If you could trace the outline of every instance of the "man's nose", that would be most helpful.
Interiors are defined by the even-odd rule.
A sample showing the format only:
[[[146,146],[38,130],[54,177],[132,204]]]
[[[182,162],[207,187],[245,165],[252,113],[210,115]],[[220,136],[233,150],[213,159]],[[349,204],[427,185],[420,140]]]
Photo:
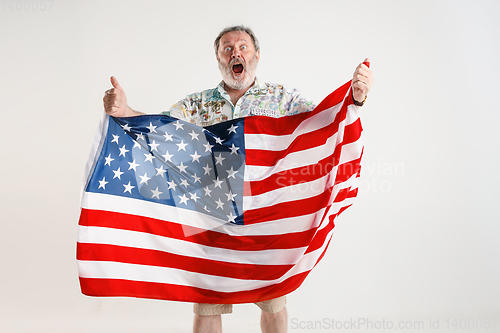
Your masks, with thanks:
[[[232,58],[241,58],[241,55],[238,49],[234,49],[232,53]]]

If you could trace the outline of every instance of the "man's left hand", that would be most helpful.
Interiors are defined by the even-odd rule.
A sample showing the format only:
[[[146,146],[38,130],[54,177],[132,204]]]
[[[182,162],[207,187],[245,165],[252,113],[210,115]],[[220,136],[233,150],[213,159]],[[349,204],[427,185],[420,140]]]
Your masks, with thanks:
[[[354,100],[360,103],[364,101],[371,87],[373,80],[373,74],[370,68],[365,63],[370,63],[370,59],[366,58],[363,63],[362,63],[357,66],[353,75],[352,84],[352,89]]]

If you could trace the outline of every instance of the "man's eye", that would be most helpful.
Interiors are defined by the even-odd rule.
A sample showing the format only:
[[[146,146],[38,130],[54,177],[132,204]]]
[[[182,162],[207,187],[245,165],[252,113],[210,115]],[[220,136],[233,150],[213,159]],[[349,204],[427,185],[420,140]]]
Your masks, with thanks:
[[[223,50],[228,51],[232,50],[231,49],[230,47],[227,47]]]
[[[248,47],[245,45],[241,46],[240,48],[244,50],[245,49]]]

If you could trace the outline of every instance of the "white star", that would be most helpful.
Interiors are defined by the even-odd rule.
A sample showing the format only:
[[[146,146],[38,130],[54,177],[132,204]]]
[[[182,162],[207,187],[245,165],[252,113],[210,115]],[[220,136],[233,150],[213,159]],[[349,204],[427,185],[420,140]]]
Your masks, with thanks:
[[[99,181],[99,185],[100,183],[99,188],[103,187],[101,188],[105,189],[105,185],[108,183],[110,183],[105,180],[105,177],[103,177],[103,179]]]
[[[181,183],[179,184],[185,186],[186,189],[189,184],[187,181],[187,180],[181,178]]]
[[[180,200],[179,204],[184,203],[187,205],[187,200],[189,200],[189,197],[188,199],[184,193],[183,196],[178,196]]]
[[[197,202],[198,197],[199,198],[196,194],[197,193],[190,193],[191,200],[194,200],[192,201]]]
[[[210,143],[208,142],[202,146],[206,147],[204,148],[206,149],[205,152],[209,152],[211,153],[212,151],[212,147],[213,149],[214,145],[210,145]]]
[[[113,180],[115,178],[117,178],[121,180],[120,176],[121,178],[121,175],[125,172],[121,172],[119,167],[117,170],[113,170],[114,174]]]
[[[205,196],[209,196],[210,198],[212,190],[209,189],[208,186],[204,188],[205,194]]]
[[[186,151],[185,147],[189,144],[185,144],[183,141],[183,139],[180,144],[176,144],[179,148],[178,147],[178,151],[182,150]]]
[[[153,143],[147,144],[151,147],[151,151],[157,151],[157,147],[161,144],[157,144],[156,145],[155,140],[153,140]]]
[[[235,201],[234,198],[237,194],[232,194],[232,193],[230,190],[228,194],[227,192],[226,195],[228,199],[227,201]]]
[[[122,127],[125,131],[130,132],[131,128],[128,124],[126,124]]]
[[[177,131],[179,128],[183,130],[183,124],[181,124],[178,120],[177,122],[173,124],[176,128]]]
[[[221,156],[221,152],[218,157],[215,157],[216,161],[216,165],[218,164],[222,165],[222,161],[226,158],[224,158]]]
[[[126,192],[130,192],[128,193],[132,194],[131,191],[134,187],[135,189],[135,186],[133,186],[130,184],[130,180],[129,183],[127,185],[123,184],[123,185],[125,188],[124,193]]]
[[[226,215],[228,218],[228,222],[236,223],[235,222],[235,218],[238,216],[233,215],[231,211],[230,214],[231,215]]]
[[[163,136],[165,137],[165,141],[173,141],[172,136],[174,136],[167,133],[166,132]]]
[[[144,154],[145,158],[146,156],[145,162],[148,161],[152,163],[153,163],[153,159],[155,158],[152,154],[148,153]]]
[[[128,170],[133,169],[135,170],[133,171],[137,171],[136,169],[139,164],[136,164],[135,160],[134,158],[133,162],[128,162],[128,163],[130,166]]]
[[[171,157],[175,156],[168,153],[170,152],[166,151],[166,154],[162,155],[162,156],[166,162],[167,161],[172,162]]]
[[[223,182],[219,180],[218,176],[217,179],[214,181],[215,187],[213,188],[218,187],[222,189],[221,185]]]
[[[137,141],[134,141],[134,145],[133,148],[137,148],[141,149],[142,148],[141,144]]]
[[[126,149],[124,144],[123,147],[119,149],[120,151],[119,157],[120,156],[124,155],[123,156],[125,157],[125,153],[130,151]]]
[[[185,172],[186,174],[186,170],[187,166],[184,166],[182,161],[181,163],[178,167],[180,171],[181,172]]]
[[[148,181],[148,180],[152,179],[146,175],[148,174],[146,173],[142,176],[139,175],[139,176],[141,179],[140,184],[145,183],[146,183],[146,186]]]
[[[150,121],[150,125],[146,127],[148,128],[150,133],[157,133],[156,130],[157,126],[153,126],[151,122]]]
[[[228,174],[228,178],[231,177],[234,179],[235,179],[235,174],[239,171],[234,171],[233,168],[232,166],[230,170],[226,170],[226,171]]]
[[[109,154],[108,157],[105,157],[106,161],[105,160],[105,165],[111,166],[110,165],[111,161],[115,160],[111,158],[111,154]]]
[[[175,192],[175,189],[177,186],[173,180],[169,182],[167,182],[167,183],[169,187],[167,188],[169,189],[173,189]]]
[[[196,175],[196,173],[192,176],[194,179],[194,185],[196,182],[200,182],[201,184],[201,178]]]
[[[208,162],[207,165],[204,167],[203,168],[205,171],[204,175],[209,174],[211,173],[209,172],[213,169],[209,167]]]
[[[237,156],[238,152],[236,152],[240,149],[239,147],[235,147],[234,143],[233,142],[232,147],[228,148],[231,150],[231,155],[234,154],[236,154]]]
[[[223,144],[223,140],[221,138],[217,137],[215,137],[216,143],[220,145],[222,145]]]
[[[157,172],[156,176],[161,175],[159,176],[164,177],[164,173],[165,173],[168,171],[163,169],[163,165],[162,164],[160,168],[155,168]]]
[[[198,155],[198,154],[195,150],[195,153],[190,155],[193,159],[192,162],[198,161],[197,162],[199,163],[200,162],[199,159],[201,156],[202,155]]]
[[[199,141],[198,136],[200,135],[196,133],[195,133],[193,129],[191,133],[188,134],[191,136],[191,140],[194,140],[195,139]]]
[[[112,134],[113,138],[114,139],[110,142],[116,142],[118,145],[119,136],[117,135]]]
[[[152,198],[157,197],[155,198],[160,199],[159,196],[159,195],[163,193],[164,192],[160,192],[158,189],[158,187],[154,190],[152,190]]]
[[[234,132],[236,135],[236,128],[238,128],[238,126],[234,126],[234,125],[233,123],[229,129],[226,130],[228,130],[228,134],[231,134],[229,133]]]
[[[223,203],[220,199],[220,197],[217,202],[216,200],[217,207],[215,208],[219,208],[223,209]]]
[[[138,133],[137,136],[136,140],[145,140],[145,138],[143,134],[142,133]]]

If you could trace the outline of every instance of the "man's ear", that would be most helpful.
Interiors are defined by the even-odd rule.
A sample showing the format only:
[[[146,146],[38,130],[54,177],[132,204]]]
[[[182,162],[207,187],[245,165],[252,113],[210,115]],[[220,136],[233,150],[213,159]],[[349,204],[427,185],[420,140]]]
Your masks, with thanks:
[[[260,50],[256,52],[256,57],[259,62],[260,60]]]

